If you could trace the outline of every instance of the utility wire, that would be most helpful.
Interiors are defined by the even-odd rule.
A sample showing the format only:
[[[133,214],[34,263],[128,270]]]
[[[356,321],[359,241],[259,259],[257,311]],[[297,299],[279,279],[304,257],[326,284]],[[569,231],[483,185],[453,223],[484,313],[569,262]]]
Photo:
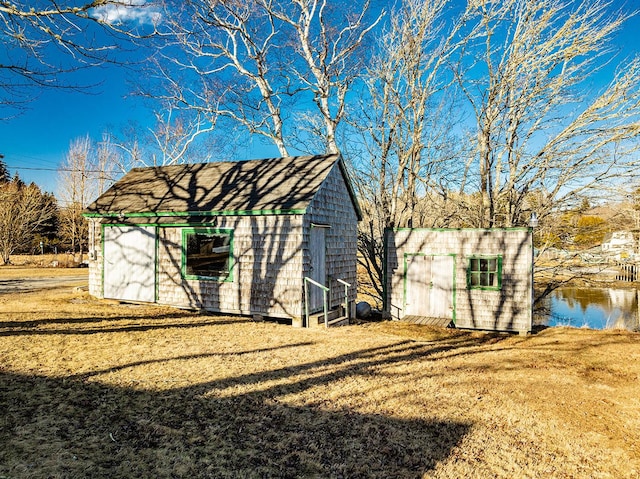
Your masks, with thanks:
[[[97,173],[119,173],[121,170],[107,170],[103,171],[99,170],[85,170],[62,168],[55,168],[33,167],[24,167],[20,166],[4,165],[9,169],[23,170],[38,171],[51,171],[58,172],[56,171],[69,172],[74,172]]]

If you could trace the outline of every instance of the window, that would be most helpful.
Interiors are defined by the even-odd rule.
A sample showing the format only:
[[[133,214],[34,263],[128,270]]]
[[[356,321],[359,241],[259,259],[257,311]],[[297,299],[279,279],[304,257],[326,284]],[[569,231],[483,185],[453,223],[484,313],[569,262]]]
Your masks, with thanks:
[[[467,284],[469,289],[482,289],[497,290],[501,289],[502,277],[502,256],[475,256],[468,258],[467,279]]]
[[[182,260],[183,276],[187,279],[206,279],[232,281],[231,271],[233,260],[233,243],[232,230],[224,230],[205,228],[183,230],[183,256]]]

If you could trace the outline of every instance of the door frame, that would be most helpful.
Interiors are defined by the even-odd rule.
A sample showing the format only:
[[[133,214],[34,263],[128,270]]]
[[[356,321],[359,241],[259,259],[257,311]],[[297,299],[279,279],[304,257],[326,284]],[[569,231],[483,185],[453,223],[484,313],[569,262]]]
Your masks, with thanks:
[[[326,247],[327,241],[327,232],[332,226],[324,224],[311,223],[309,233],[309,247],[310,263],[309,278],[329,288],[327,300],[328,304],[328,308],[331,308],[331,286],[326,284],[328,276],[327,265],[327,251]],[[320,238],[314,231],[318,232],[322,231],[322,269],[324,273],[322,279],[316,276],[314,268],[314,264],[320,259],[315,256],[312,237]],[[309,292],[309,310],[311,314],[323,309],[322,292],[317,286],[312,286]]]

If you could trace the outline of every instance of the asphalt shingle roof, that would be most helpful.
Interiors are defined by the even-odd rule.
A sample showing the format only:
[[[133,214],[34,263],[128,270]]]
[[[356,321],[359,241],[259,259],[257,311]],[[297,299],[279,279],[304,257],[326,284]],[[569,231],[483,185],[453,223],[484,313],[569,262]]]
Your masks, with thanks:
[[[305,210],[309,203],[337,161],[343,167],[338,154],[276,158],[235,162],[217,162],[132,169],[86,209],[88,216],[103,216],[135,214],[171,214],[207,212],[232,213],[244,212]],[[358,210],[356,199],[350,189],[354,207]],[[349,182],[343,169],[345,181]]]

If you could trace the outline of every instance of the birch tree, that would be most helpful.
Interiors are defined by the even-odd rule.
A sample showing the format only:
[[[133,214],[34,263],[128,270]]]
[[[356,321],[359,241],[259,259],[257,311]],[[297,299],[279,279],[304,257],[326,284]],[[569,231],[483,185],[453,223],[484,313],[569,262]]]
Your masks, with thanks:
[[[364,54],[361,50],[370,31],[377,25],[379,18],[371,15],[368,0],[353,8],[326,0],[291,0],[284,2],[265,0],[218,2],[203,0],[189,0],[178,11],[171,5],[166,36],[171,39],[157,58],[156,69],[162,81],[161,99],[180,110],[192,112],[201,128],[203,118],[209,123],[208,132],[215,123],[229,137],[230,129],[240,127],[243,136],[257,136],[276,147],[281,155],[288,156],[292,147],[300,147],[315,132],[314,125],[321,125],[320,137],[325,150],[332,153],[339,150],[336,132],[344,118],[347,92],[359,73]]]
[[[478,191],[482,196],[473,226],[514,226],[526,224],[531,208],[527,201],[528,194],[536,190],[544,192],[538,214],[542,219],[554,209],[579,203],[583,197],[619,182],[623,178],[634,178],[638,166],[635,153],[638,148],[637,136],[640,131],[640,62],[637,57],[621,63],[614,76],[607,85],[596,91],[589,85],[604,65],[612,61],[610,40],[629,15],[620,12],[612,14],[613,2],[604,0],[567,2],[562,0],[509,0],[498,2],[476,0],[470,3],[469,20],[481,28],[467,40],[463,52],[465,68],[457,72],[459,83],[475,119],[475,130],[468,139],[475,144],[475,154],[469,159],[467,180],[461,185],[461,191]]]
[[[151,5],[145,5],[145,0],[96,0],[83,2],[44,0],[36,2],[23,0],[0,0],[0,31],[4,52],[0,67],[0,119],[25,108],[41,88],[57,88],[90,89],[91,85],[84,85],[74,81],[73,73],[80,69],[94,66],[106,62],[116,62],[122,47],[122,42],[141,37],[140,24],[151,25],[159,20],[159,12]],[[107,30],[108,35],[100,34],[99,29]],[[146,26],[143,30],[153,31]]]

